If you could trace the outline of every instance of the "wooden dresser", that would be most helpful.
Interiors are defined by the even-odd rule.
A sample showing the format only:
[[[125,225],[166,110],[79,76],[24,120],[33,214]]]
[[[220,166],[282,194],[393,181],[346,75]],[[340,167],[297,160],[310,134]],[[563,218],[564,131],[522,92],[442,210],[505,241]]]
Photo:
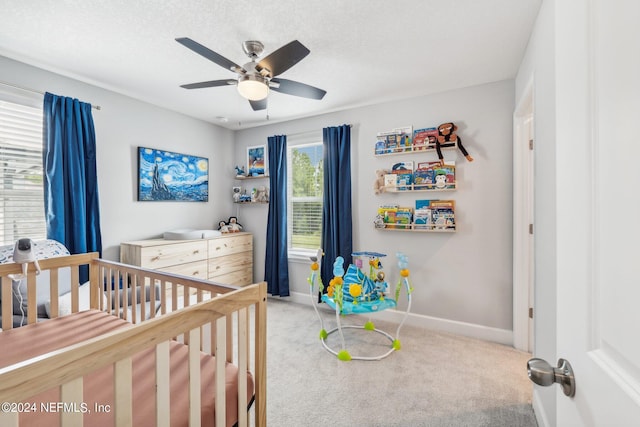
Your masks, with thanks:
[[[224,234],[215,238],[192,240],[175,240],[155,239],[125,242],[121,243],[120,250],[120,262],[127,264],[210,280],[220,283],[241,286],[253,283],[253,245],[252,234],[244,232]]]

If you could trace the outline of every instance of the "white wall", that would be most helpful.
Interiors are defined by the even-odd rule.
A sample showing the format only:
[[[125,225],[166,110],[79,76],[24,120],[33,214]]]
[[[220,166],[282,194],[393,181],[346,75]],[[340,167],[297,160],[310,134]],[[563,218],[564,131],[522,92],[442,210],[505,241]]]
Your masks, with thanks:
[[[311,118],[292,121],[237,132],[235,146],[236,163],[243,163],[246,146],[265,143],[268,136],[312,131],[345,123],[352,124],[352,160],[354,225],[354,250],[380,251],[391,255],[385,264],[388,279],[397,280],[398,274],[394,253],[401,250],[409,256],[411,273],[414,287],[413,304],[414,321],[430,325],[434,319],[443,328],[466,325],[456,331],[510,343],[512,326],[512,116],[514,108],[514,81],[502,81],[495,83],[401,101],[343,111]],[[459,189],[455,192],[374,195],[373,184],[376,169],[390,167],[394,162],[404,160],[422,161],[436,159],[436,153],[387,157],[373,157],[376,133],[411,124],[414,128],[434,126],[447,121],[454,121],[466,148],[475,159],[471,164],[457,151],[444,151],[445,159],[456,160]],[[456,199],[458,231],[453,234],[395,232],[374,230],[373,221],[378,206],[386,202],[412,206],[415,200],[424,198]],[[255,280],[263,279],[264,271],[264,233],[268,208],[264,206],[241,206],[238,211],[239,220],[247,230],[255,233]],[[308,263],[290,262],[291,290],[296,293],[308,295]]]
[[[516,103],[522,98],[525,89],[529,83],[533,82],[534,96],[534,109],[535,167],[534,186],[535,210],[534,214],[535,228],[535,274],[534,356],[553,362],[557,359],[556,352],[556,186],[556,108],[555,89],[556,81],[555,42],[556,16],[554,1],[543,1],[527,50],[516,79]],[[556,412],[556,387],[535,387],[533,404],[540,426],[555,426]]]
[[[228,190],[232,184],[232,170],[227,159],[232,159],[233,133],[223,128],[105,90],[0,56],[0,80],[11,84],[79,99],[103,107],[100,111],[93,110],[97,142],[97,165],[101,213],[101,225],[103,241],[103,256],[108,259],[119,260],[119,242],[157,237],[167,230],[186,227],[201,228],[211,228],[229,211],[231,203],[228,197]],[[209,202],[203,203],[173,202],[137,202],[136,186],[137,182],[137,145],[170,150],[209,158],[210,176]]]

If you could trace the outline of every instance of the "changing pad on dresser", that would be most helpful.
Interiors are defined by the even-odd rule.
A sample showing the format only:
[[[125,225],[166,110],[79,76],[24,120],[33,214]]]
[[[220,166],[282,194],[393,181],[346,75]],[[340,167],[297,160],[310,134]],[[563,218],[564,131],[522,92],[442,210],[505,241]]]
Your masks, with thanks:
[[[170,231],[164,233],[163,238],[166,240],[184,240],[205,239],[220,236],[221,232],[217,230],[207,230],[185,229],[179,229]]]

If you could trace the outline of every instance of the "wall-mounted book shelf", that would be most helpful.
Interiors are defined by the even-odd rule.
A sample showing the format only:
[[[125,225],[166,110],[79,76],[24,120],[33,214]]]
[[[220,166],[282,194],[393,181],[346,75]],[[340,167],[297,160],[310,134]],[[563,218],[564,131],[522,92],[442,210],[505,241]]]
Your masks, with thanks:
[[[245,205],[250,205],[263,204],[267,204],[270,202],[266,201],[241,201],[235,202],[234,200],[234,204]]]
[[[416,232],[439,233],[451,233],[456,232],[456,228],[439,228],[435,225],[411,224],[398,225],[394,224],[387,224],[383,227],[375,226],[376,230],[385,231],[393,231]]]
[[[401,186],[386,186],[381,188],[381,192],[397,193],[412,192],[438,192],[455,191],[457,188],[457,184],[455,181],[451,187],[450,183],[446,188],[439,188],[434,184],[412,184]]]
[[[269,189],[264,185],[258,185],[252,189],[250,194],[247,194],[247,189],[239,186],[233,186],[234,198],[234,204],[241,205],[263,205],[269,203],[268,198]],[[262,179],[269,178],[269,175],[236,175],[235,180],[243,180]],[[263,189],[263,193],[259,192]],[[266,197],[266,201],[262,199]]]
[[[382,148],[374,147],[374,155],[377,157],[390,156],[402,154],[414,154],[434,152],[436,151],[435,145],[431,145],[417,146],[409,145],[411,146],[404,146],[392,148]],[[457,143],[447,143],[446,145],[442,144],[441,149],[444,150],[457,149]]]
[[[401,206],[393,204],[383,205],[379,207],[374,222],[375,229],[384,230],[422,232],[456,232],[455,200],[415,200],[415,207],[411,206]]]
[[[268,175],[250,176],[241,175],[237,175],[236,174],[235,179],[239,180],[254,179],[260,179],[269,178],[269,176]]]

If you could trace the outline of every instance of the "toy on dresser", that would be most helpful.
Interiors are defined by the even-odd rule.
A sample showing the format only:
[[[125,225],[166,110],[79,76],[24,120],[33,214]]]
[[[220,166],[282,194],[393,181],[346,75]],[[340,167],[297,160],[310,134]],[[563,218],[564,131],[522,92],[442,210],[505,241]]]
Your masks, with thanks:
[[[238,222],[236,217],[229,217],[228,221],[225,222],[224,220],[219,221],[218,230],[224,234],[229,233],[240,232],[244,227]]]

